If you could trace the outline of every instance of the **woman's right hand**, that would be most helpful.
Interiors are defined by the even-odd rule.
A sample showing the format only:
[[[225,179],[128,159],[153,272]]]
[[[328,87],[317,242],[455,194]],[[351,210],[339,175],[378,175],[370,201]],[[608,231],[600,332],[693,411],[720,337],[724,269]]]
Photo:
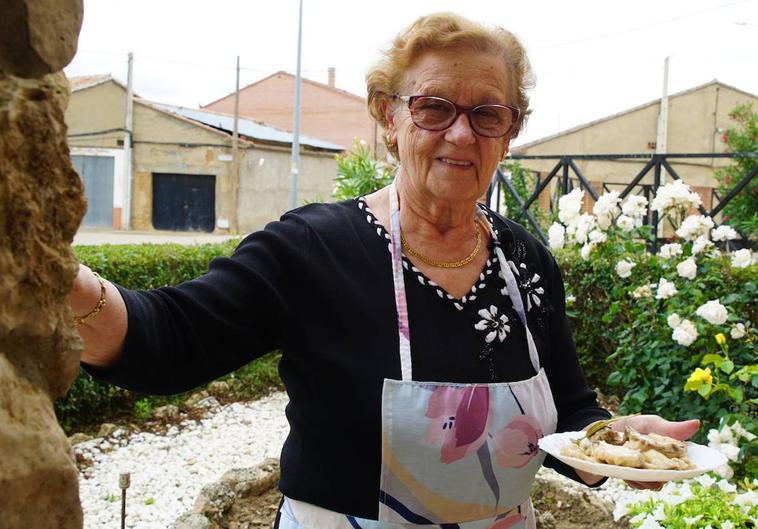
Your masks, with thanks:
[[[120,293],[113,284],[104,279],[105,291],[105,302],[100,311],[92,315],[76,326],[84,342],[84,347],[81,357],[81,362],[100,367],[107,367],[115,362],[122,349],[127,328],[127,314],[126,307]],[[97,307],[101,294],[101,282],[88,266],[80,264],[78,272],[69,295],[69,300],[74,316],[80,318],[88,314]]]

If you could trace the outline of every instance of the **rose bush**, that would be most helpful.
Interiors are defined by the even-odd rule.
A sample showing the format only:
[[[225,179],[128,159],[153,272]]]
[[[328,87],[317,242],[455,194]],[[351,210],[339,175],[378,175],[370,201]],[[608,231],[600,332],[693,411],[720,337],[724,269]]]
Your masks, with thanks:
[[[646,199],[632,196],[620,204],[614,192],[601,196],[593,211],[598,217],[582,213],[583,191],[575,190],[561,199],[560,222],[551,227],[550,244],[564,268],[569,312],[581,358],[591,382],[598,382],[602,371],[596,355],[605,348],[609,362],[605,366],[608,384],[621,398],[620,413],[655,413],[673,420],[697,417],[705,423],[695,440],[707,440],[727,457],[729,464],[720,470],[721,480],[706,475],[690,482],[667,484],[662,493],[634,493],[617,505],[616,517],[628,516],[633,527],[647,529],[731,528],[755,528],[758,467],[758,421],[754,418],[758,399],[758,367],[755,353],[758,267],[748,249],[726,255],[726,243],[738,236],[728,225],[715,228],[712,219],[699,215],[684,216],[688,209],[699,204],[700,197],[679,180],[661,188],[650,206],[669,219],[676,229],[676,238],[662,246],[658,255],[650,255],[646,244],[653,236],[644,223]]]
[[[754,414],[758,395],[758,376],[752,375],[755,364],[757,278],[758,270],[748,249],[730,254],[721,252],[734,235],[727,225],[714,230],[718,240],[709,239],[713,221],[701,215],[685,216],[687,209],[699,203],[699,196],[680,180],[660,188],[650,206],[664,215],[677,227],[677,237],[661,247],[660,255],[650,255],[647,245],[652,233],[641,221],[647,214],[644,197],[632,196],[620,203],[617,192],[602,195],[593,209],[598,215],[628,217],[634,226],[631,230],[582,212],[583,191],[576,189],[560,199],[559,222],[553,225],[551,240],[558,258],[566,267],[567,293],[577,298],[569,309],[579,351],[591,382],[619,395],[622,413],[642,412],[659,414],[671,419],[700,418],[708,428],[715,427],[724,416]],[[718,379],[715,391],[684,390],[684,385],[696,369]],[[713,337],[718,334],[730,337],[730,357],[718,366],[703,360],[713,360]],[[599,353],[609,360],[604,366],[596,360]]]

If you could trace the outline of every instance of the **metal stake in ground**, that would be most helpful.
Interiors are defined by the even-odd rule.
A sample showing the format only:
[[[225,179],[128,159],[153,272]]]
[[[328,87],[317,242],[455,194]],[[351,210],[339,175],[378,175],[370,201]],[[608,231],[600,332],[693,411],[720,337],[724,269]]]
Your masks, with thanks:
[[[130,473],[121,473],[119,476],[119,486],[122,491],[121,514],[121,529],[125,529],[126,509],[126,491],[130,485]]]

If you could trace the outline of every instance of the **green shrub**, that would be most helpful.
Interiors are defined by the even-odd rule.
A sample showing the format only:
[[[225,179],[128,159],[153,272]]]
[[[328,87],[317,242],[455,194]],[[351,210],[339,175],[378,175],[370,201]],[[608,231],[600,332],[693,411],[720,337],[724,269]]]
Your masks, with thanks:
[[[699,258],[696,279],[685,280],[677,276],[676,261],[645,254],[639,248],[634,259],[635,266],[630,277],[622,280],[615,272],[615,264],[623,257],[632,259],[622,244],[602,244],[595,249],[589,259],[584,260],[571,250],[557,252],[568,294],[576,298],[567,307],[580,360],[591,386],[600,388],[603,393],[617,395],[621,400],[620,413],[655,413],[673,420],[698,417],[704,420],[705,426],[713,428],[721,417],[729,413],[750,414],[750,399],[758,398],[758,380],[731,384],[735,387],[743,386],[743,395],[737,403],[727,391],[711,394],[707,400],[696,392],[683,390],[686,379],[701,363],[706,355],[719,352],[714,336],[719,333],[729,334],[730,325],[747,324],[747,335],[739,340],[729,339],[731,360],[735,366],[743,367],[755,362],[755,324],[758,313],[758,266],[732,268],[727,257]],[[699,337],[691,346],[685,347],[674,341],[667,319],[673,312],[690,320],[696,325]],[[722,326],[713,325],[694,314],[698,307],[715,298],[728,308],[729,320]],[[669,299],[656,299],[654,286],[648,295],[636,297],[632,294],[638,288],[657,283],[661,276],[675,283],[679,293]],[[635,244],[627,243],[628,250]]]
[[[337,168],[337,175],[335,183],[334,196],[335,200],[344,200],[369,194],[390,184],[393,178],[394,167],[376,160],[371,157],[368,147],[365,143],[355,142],[352,152],[336,156]]]
[[[74,246],[74,253],[77,259],[111,281],[130,289],[149,289],[172,285],[197,277],[206,272],[210,261],[215,257],[230,255],[239,243],[238,238],[221,243],[187,246],[176,244],[104,245],[96,246]]]

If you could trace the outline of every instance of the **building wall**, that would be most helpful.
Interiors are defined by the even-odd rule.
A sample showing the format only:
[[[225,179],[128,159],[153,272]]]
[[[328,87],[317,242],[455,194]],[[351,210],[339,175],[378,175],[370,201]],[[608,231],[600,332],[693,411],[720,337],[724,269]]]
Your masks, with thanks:
[[[724,152],[724,146],[720,139],[722,132],[736,124],[727,116],[737,104],[751,101],[758,107],[758,98],[723,85],[713,83],[687,93],[670,97],[667,136],[667,153],[699,153]],[[648,153],[655,153],[656,130],[659,106],[656,102],[609,119],[595,123],[575,131],[571,131],[529,146],[513,149],[520,154],[534,155]],[[593,182],[620,185],[611,187],[620,188],[634,178],[644,166],[646,161],[623,160],[615,161],[587,161],[575,160],[576,165],[587,179]],[[706,205],[712,201],[711,190],[719,184],[713,176],[714,168],[732,163],[727,159],[704,158],[672,161],[672,166],[679,176],[701,194]],[[520,160],[521,165],[538,172],[544,177],[557,165],[558,160]],[[640,183],[653,184],[652,169]]]
[[[359,96],[341,93],[326,86],[304,82],[301,86],[301,133],[330,141],[350,150],[356,139],[365,141],[373,148],[374,142],[382,143],[380,133],[375,132],[374,122],[369,116],[365,100]],[[287,74],[276,74],[240,91],[239,114],[286,130],[293,130],[293,113],[295,93],[294,77]],[[234,94],[204,107],[205,109],[230,114],[234,112]]]
[[[152,230],[153,173],[212,175],[216,177],[215,208],[217,231],[226,232],[217,225],[225,220],[234,228],[235,213],[234,186],[231,158],[231,139],[226,135],[135,101],[134,116],[131,225],[133,230]],[[263,226],[289,209],[290,169],[290,149],[286,146],[255,146],[241,141],[240,154],[239,222],[236,231],[243,233]],[[123,127],[125,91],[113,82],[74,92],[66,117],[70,134],[99,131]],[[298,203],[303,204],[305,200],[330,199],[336,174],[336,164],[333,153],[317,153],[301,149],[301,175],[299,182]],[[69,140],[75,152],[91,154],[112,154],[117,140],[123,138],[123,133],[109,134],[102,136],[74,137]],[[116,189],[126,182],[114,182]],[[114,199],[114,205],[120,207],[121,203]]]
[[[125,92],[121,87],[112,82],[108,82],[73,92],[65,116],[65,120],[68,127],[68,136],[69,144],[73,147],[89,147],[122,148],[124,136],[124,132],[116,131],[97,135],[79,136],[80,134],[98,132],[113,129],[123,129],[125,114]]]
[[[291,207],[290,191],[291,187],[290,157],[288,152],[267,151],[260,149],[247,149],[242,163],[239,196],[239,210],[240,232],[247,232],[262,228],[269,222],[277,219]],[[336,163],[333,154],[302,153],[298,184],[297,204],[300,206],[310,202],[332,201],[332,194],[336,172]]]

